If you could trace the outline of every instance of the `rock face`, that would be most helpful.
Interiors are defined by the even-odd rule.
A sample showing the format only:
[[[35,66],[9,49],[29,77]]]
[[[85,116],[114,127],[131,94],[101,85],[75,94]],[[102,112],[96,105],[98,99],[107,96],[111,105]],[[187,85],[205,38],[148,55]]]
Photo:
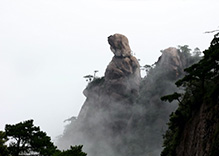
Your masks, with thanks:
[[[183,69],[187,66],[188,59],[187,61],[178,49],[170,47],[164,50],[158,60],[155,64],[155,67],[151,68],[146,77],[142,80],[140,88],[139,96],[135,105],[132,109],[133,114],[131,119],[129,122],[129,127],[128,132],[126,135],[129,141],[129,147],[125,150],[133,149],[127,153],[126,152],[126,156],[131,156],[135,155],[140,156],[148,156],[146,155],[155,156],[159,156],[162,149],[163,140],[162,136],[167,128],[166,122],[167,124],[169,117],[169,115],[177,108],[177,104],[175,103],[170,104],[162,101],[159,99],[163,96],[177,91],[177,88],[174,83],[181,77],[184,75]]]
[[[169,48],[163,51],[162,55],[155,64],[157,65],[152,68],[144,79],[141,79],[139,63],[135,57],[131,55],[131,51],[128,40],[124,35],[116,34],[108,37],[108,43],[110,44],[110,48],[114,55],[106,69],[104,77],[95,79],[89,83],[83,93],[86,97],[86,101],[84,103],[76,121],[72,121],[65,129],[63,136],[59,140],[59,147],[67,148],[71,145],[84,145],[83,149],[90,156],[134,156],[132,155],[143,156],[147,155],[154,156],[159,155],[162,149],[162,136],[167,128],[166,125],[170,113],[176,109],[177,105],[170,105],[160,100],[160,97],[176,91],[178,91],[174,83],[178,79],[184,74],[183,69],[188,66],[188,61],[180,51],[175,48]]]
[[[180,92],[180,98],[171,96],[174,99],[178,99],[178,107],[170,116],[168,124],[169,127],[164,136],[164,148],[160,156],[219,156],[219,117],[218,113],[219,109],[219,62],[219,33],[214,36],[209,48],[203,52],[204,54],[200,60],[185,70],[187,72],[185,76],[180,80],[176,83],[178,87],[183,87],[184,92]]]
[[[134,56],[131,55],[131,51],[129,45],[128,40],[124,35],[118,34],[116,34],[107,38],[110,45],[110,48],[114,54],[115,55],[112,60],[107,67],[106,71],[105,72],[105,82],[110,83],[109,88],[111,88],[113,93],[117,93],[118,95],[122,95],[124,96],[130,94],[137,96],[136,95],[138,94],[141,77],[140,76],[140,68],[139,64],[137,60]]]
[[[108,43],[109,41],[111,51],[113,52],[116,57],[124,57],[131,56],[131,50],[129,45],[129,41],[128,41],[127,37],[121,34],[115,34],[108,37]]]
[[[216,105],[212,107],[212,106],[207,103],[203,103],[199,111],[195,113],[193,117],[190,120],[185,126],[184,131],[181,137],[180,143],[176,149],[177,156],[186,156],[184,155],[191,156],[208,156],[211,154],[212,156],[216,156],[219,152],[218,145],[218,141],[213,147],[212,145],[219,136],[215,135],[217,131],[218,133],[219,127],[218,128],[219,118],[218,114],[219,110],[219,102],[217,101]],[[215,150],[215,153],[211,151]],[[214,149],[216,146],[217,150]]]
[[[82,107],[77,120],[69,125],[69,127],[73,127],[68,129],[67,130],[61,139],[59,147],[65,144],[71,145],[80,144],[84,145],[84,150],[89,153],[90,156],[99,155],[103,155],[107,156],[114,155],[113,152],[115,152],[116,147],[121,143],[120,139],[122,134],[123,134],[131,115],[130,109],[139,92],[139,87],[141,78],[140,73],[139,63],[135,57],[131,55],[131,51],[129,46],[128,39],[124,35],[116,34],[107,38],[110,45],[110,48],[114,55],[105,72],[105,76],[101,78],[97,78],[90,82],[87,87],[84,91],[84,94],[87,98],[85,102]]]
[[[94,105],[92,104],[86,104],[92,102],[91,99],[95,101],[95,106],[99,105],[101,107],[113,107],[114,103],[120,103],[118,104],[127,103],[123,105],[129,105],[133,102],[131,97],[137,97],[139,91],[139,87],[141,79],[140,72],[140,67],[138,62],[136,58],[130,54],[131,51],[129,46],[128,39],[124,35],[117,34],[108,37],[108,41],[111,47],[110,48],[114,54],[114,56],[109,64],[106,69],[104,77],[99,79],[94,79],[88,86],[84,91],[84,95],[87,97],[87,101],[85,103],[83,107],[86,107],[86,105]],[[84,112],[82,107],[81,112]],[[79,117],[82,116],[80,112]]]
[[[186,66],[188,66],[188,60],[186,60],[183,56],[179,51],[179,50],[173,47],[170,47],[166,49],[162,52],[162,56],[159,59],[157,63],[160,65],[162,65],[162,67],[165,71],[169,71],[174,72],[176,77],[177,77],[183,74],[185,72],[183,71]]]

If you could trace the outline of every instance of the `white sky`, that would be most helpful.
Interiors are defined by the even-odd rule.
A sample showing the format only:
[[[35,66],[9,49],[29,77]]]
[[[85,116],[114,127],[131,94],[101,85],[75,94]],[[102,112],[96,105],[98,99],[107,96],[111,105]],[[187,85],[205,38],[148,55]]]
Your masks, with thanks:
[[[4,129],[5,124],[13,124],[30,119],[34,119],[34,123],[54,139],[63,132],[64,125],[63,121],[72,116],[77,116],[85,98],[82,93],[87,83],[83,77],[88,74],[93,74],[93,70],[99,70],[98,76],[103,76],[105,70],[113,55],[110,51],[107,41],[107,37],[115,33],[121,33],[125,35],[129,38],[131,48],[139,59],[142,65],[154,63],[161,54],[160,50],[167,48],[171,46],[183,45],[187,44],[192,48],[198,47],[202,50],[207,49],[212,38],[213,34],[203,34],[206,31],[218,29],[219,23],[218,13],[219,0],[108,0],[18,0],[0,0],[0,130]]]

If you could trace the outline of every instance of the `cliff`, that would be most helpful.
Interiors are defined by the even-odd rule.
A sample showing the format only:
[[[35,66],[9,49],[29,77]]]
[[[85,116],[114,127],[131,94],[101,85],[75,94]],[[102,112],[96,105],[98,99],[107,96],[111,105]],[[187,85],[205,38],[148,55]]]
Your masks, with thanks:
[[[134,101],[137,97],[139,93],[139,87],[141,79],[140,74],[140,67],[138,62],[136,58],[131,55],[131,51],[128,40],[124,35],[116,34],[108,37],[108,41],[110,45],[110,48],[114,55],[114,56],[109,64],[106,69],[104,77],[100,78],[95,78],[92,82],[91,81],[83,92],[86,97],[86,100],[82,107],[82,108],[76,121],[71,123],[70,128],[65,132],[63,136],[60,140],[60,146],[67,144],[80,144],[84,145],[84,150],[89,151],[89,155],[101,155],[105,152],[105,155],[110,155],[115,151],[116,147],[121,143],[120,138],[126,127],[131,115],[130,109],[134,103]]]
[[[161,155],[164,156],[219,156],[219,114],[218,116],[219,108],[219,63],[219,34],[216,34],[208,50],[204,50],[204,57],[197,63],[186,69],[185,70],[187,73],[185,77],[177,82],[175,83],[179,87],[184,87],[185,92],[180,94],[179,107],[176,111],[171,114],[169,124],[168,122],[169,127],[164,137],[164,149]],[[169,96],[173,100],[177,98]]]
[[[166,124],[168,120],[170,113],[177,108],[177,104],[168,104],[160,100],[161,96],[180,90],[173,83],[185,74],[183,69],[199,58],[194,59],[187,51],[185,51],[171,47],[164,50],[158,60],[153,67],[151,66],[146,77],[142,79],[140,76],[140,67],[136,58],[131,55],[131,51],[128,40],[124,35],[116,34],[108,37],[108,41],[110,48],[114,55],[105,72],[104,77],[100,78],[95,78],[91,81],[83,92],[86,97],[86,100],[83,105],[77,119],[71,122],[65,129],[63,136],[59,139],[58,146],[61,148],[67,148],[71,145],[84,145],[84,150],[91,156],[110,156],[114,155],[129,156],[137,155],[142,156],[148,155],[153,156],[159,155],[162,149],[162,136],[167,128]]]
[[[182,132],[179,143],[176,148],[176,155],[179,156],[194,156],[198,155],[203,156],[218,156],[219,154],[219,148],[218,150],[219,144],[219,114],[218,116],[219,108],[219,104],[218,100],[213,103],[208,101],[203,102],[200,107],[198,111],[194,111],[194,115],[192,115],[188,122],[187,121]],[[218,83],[214,85],[219,85]]]
[[[132,149],[126,156],[138,155],[139,156],[144,156],[146,155],[155,156],[159,155],[162,149],[163,137],[162,137],[165,132],[167,128],[166,122],[167,124],[171,112],[175,111],[178,105],[175,103],[169,104],[160,100],[160,96],[161,97],[172,92],[181,91],[175,85],[175,80],[176,81],[184,76],[184,69],[190,65],[191,60],[197,60],[198,58],[194,59],[190,54],[189,58],[184,56],[187,55],[187,51],[182,51],[173,47],[171,47],[162,51],[162,54],[159,58],[154,67],[152,67],[147,74],[147,76],[143,79],[141,83],[139,96],[136,101],[135,107],[132,108],[132,117],[129,123],[127,137],[129,141],[129,144],[126,150]]]

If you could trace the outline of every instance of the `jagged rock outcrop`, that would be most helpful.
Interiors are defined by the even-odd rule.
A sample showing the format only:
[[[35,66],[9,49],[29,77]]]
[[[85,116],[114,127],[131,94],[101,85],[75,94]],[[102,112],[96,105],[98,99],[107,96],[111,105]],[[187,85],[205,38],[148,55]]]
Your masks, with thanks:
[[[162,146],[163,138],[162,136],[167,128],[166,124],[168,121],[170,113],[174,111],[177,107],[177,103],[169,104],[164,102],[160,100],[161,97],[167,94],[174,92],[178,90],[174,83],[185,74],[183,70],[188,64],[188,60],[186,60],[183,54],[176,48],[171,47],[162,51],[162,54],[159,58],[154,67],[151,68],[146,77],[142,80],[140,88],[139,96],[135,105],[132,109],[133,114],[128,126],[128,132],[126,135],[129,141],[129,144],[126,150],[133,149],[125,156],[131,156],[135,155],[142,156],[148,155],[153,156],[158,156],[162,150]]]
[[[140,68],[139,64],[137,60],[134,56],[131,55],[131,51],[129,45],[128,40],[124,35],[118,34],[116,34],[107,38],[110,45],[110,48],[114,54],[115,55],[112,60],[107,67],[106,71],[105,72],[105,82],[108,83],[108,88],[112,89],[109,94],[112,93],[116,93],[120,96],[126,96],[132,94],[132,96],[137,96],[139,91],[140,79],[141,81],[140,72]]]
[[[162,148],[162,136],[166,129],[166,123],[168,120],[170,113],[176,109],[177,105],[170,105],[160,100],[160,97],[173,92],[177,91],[174,82],[184,75],[183,69],[189,65],[189,62],[182,52],[175,48],[169,48],[163,51],[162,55],[148,73],[144,79],[141,79],[139,63],[135,57],[131,55],[131,50],[127,39],[124,35],[116,34],[108,37],[110,48],[114,55],[106,69],[104,77],[95,79],[89,83],[83,93],[86,97],[86,101],[84,103],[76,121],[73,121],[67,126],[63,135],[59,140],[59,147],[63,147],[68,148],[68,146],[78,144],[84,145],[84,150],[91,156],[134,156],[132,155],[143,156],[147,155],[154,156],[158,156]]]
[[[110,48],[114,54],[114,56],[109,64],[106,69],[104,77],[93,80],[84,91],[84,95],[87,97],[87,101],[85,102],[79,115],[79,120],[82,115],[80,114],[86,114],[83,107],[90,107],[90,105],[94,106],[94,104],[100,108],[105,108],[110,109],[116,103],[120,104],[124,104],[124,107],[132,104],[133,102],[132,100],[137,97],[139,91],[139,87],[141,79],[140,72],[140,67],[138,62],[136,58],[131,55],[131,51],[129,46],[128,39],[124,35],[117,34],[108,37],[108,41],[110,45]]]
[[[116,148],[113,148],[121,144],[120,138],[126,127],[131,115],[130,109],[138,95],[139,91],[139,87],[141,79],[140,74],[140,67],[138,62],[136,58],[131,55],[131,51],[129,45],[128,39],[123,35],[119,34],[116,34],[107,38],[110,45],[110,48],[114,55],[105,72],[105,76],[101,78],[96,78],[91,82],[87,86],[83,93],[87,98],[80,112],[77,120],[73,123],[70,130],[65,132],[62,138],[60,139],[60,143],[66,142],[66,144],[84,144],[84,151],[89,151],[89,156],[99,155],[103,155],[108,156],[112,155]]]
[[[116,57],[127,57],[131,56],[131,50],[129,45],[129,41],[128,41],[127,37],[121,34],[115,34],[108,37],[108,43],[110,44],[110,48],[112,52],[113,52]]]
[[[159,58],[158,63],[162,66],[164,70],[174,71],[174,72],[176,75],[176,77],[180,76],[184,71],[183,71],[187,64],[188,64],[186,59],[184,58],[183,57],[179,50],[173,47],[170,47],[162,51],[162,56]]]

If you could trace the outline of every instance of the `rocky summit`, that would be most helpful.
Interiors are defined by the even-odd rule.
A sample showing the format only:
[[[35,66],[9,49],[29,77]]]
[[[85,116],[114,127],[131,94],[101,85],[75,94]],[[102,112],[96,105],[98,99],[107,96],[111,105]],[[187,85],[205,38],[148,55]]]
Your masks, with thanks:
[[[67,149],[71,145],[84,145],[83,149],[90,156],[134,156],[132,155],[143,156],[148,155],[153,156],[157,156],[162,152],[163,136],[167,128],[167,123],[171,112],[175,111],[178,106],[177,101],[170,104],[160,99],[163,96],[175,92],[184,93],[182,89],[175,86],[175,82],[185,75],[184,69],[200,59],[198,55],[191,55],[190,50],[187,45],[181,46],[177,49],[172,47],[163,50],[157,62],[152,65],[145,65],[142,69],[146,71],[146,76],[141,78],[140,73],[140,66],[136,58],[132,55],[130,45],[127,37],[121,34],[115,34],[108,37],[108,42],[113,55],[112,59],[106,68],[104,76],[100,78],[95,77],[88,84],[83,93],[87,97],[76,120],[72,119],[70,124],[66,126],[64,133],[59,139],[58,144],[59,148],[63,148]]]
[[[106,155],[113,152],[112,148],[117,145],[121,143],[120,139],[131,116],[131,109],[130,109],[133,104],[139,93],[139,88],[141,79],[140,72],[140,67],[138,62],[136,58],[131,55],[131,51],[127,37],[120,34],[116,34],[108,37],[108,41],[110,45],[110,48],[114,55],[111,61],[107,67],[105,73],[104,77],[100,78],[95,78],[91,81],[83,92],[86,97],[86,100],[82,107],[82,108],[76,121],[72,122],[71,125],[72,129],[67,129],[63,136],[60,140],[60,146],[66,149],[65,144],[70,145],[83,144],[85,151],[89,151],[89,155],[100,155],[104,152]]]

